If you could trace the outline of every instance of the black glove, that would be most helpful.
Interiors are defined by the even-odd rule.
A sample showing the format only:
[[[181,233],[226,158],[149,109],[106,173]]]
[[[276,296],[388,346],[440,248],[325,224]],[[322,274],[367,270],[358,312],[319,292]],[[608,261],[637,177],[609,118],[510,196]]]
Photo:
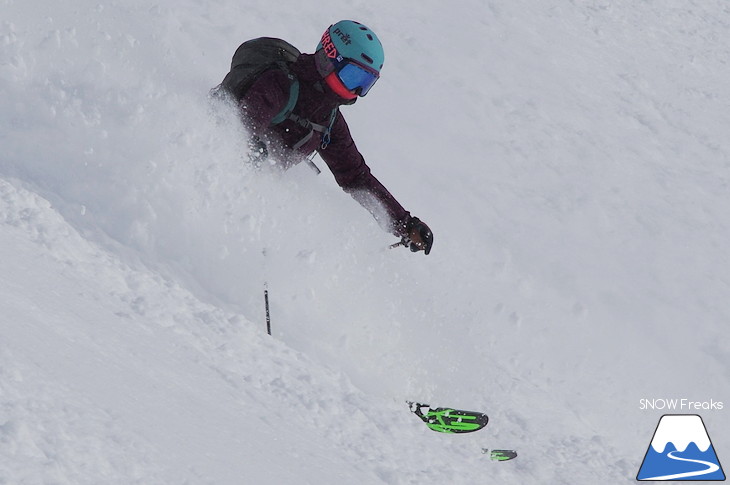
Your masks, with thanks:
[[[429,227],[419,219],[416,217],[409,217],[405,226],[405,235],[402,237],[401,244],[409,248],[413,252],[415,252],[423,250],[427,256],[430,252],[433,244],[433,234]]]
[[[269,154],[268,152],[267,146],[258,136],[254,136],[249,139],[248,145],[249,147],[249,160],[256,168],[260,168],[263,162],[267,160]]]

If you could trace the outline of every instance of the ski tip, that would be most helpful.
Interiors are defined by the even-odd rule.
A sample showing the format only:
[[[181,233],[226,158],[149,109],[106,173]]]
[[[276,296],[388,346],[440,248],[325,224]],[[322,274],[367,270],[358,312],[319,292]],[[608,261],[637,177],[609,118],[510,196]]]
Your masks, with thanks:
[[[491,451],[487,448],[482,448],[482,454],[489,454],[491,460],[496,461],[508,461],[513,459],[517,457],[517,453],[515,450],[495,449],[491,450]]]
[[[417,415],[431,430],[443,433],[456,434],[473,432],[484,428],[488,423],[489,419],[486,414],[478,412],[460,410],[452,408],[433,407],[427,404],[407,401],[410,411]]]

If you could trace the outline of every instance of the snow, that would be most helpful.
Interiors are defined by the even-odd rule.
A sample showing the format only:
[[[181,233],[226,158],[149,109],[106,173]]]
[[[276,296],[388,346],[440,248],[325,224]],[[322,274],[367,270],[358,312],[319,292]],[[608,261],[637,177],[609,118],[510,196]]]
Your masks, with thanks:
[[[292,1],[98,1],[36,2],[0,0],[0,484],[465,483],[617,483],[634,480],[662,410],[640,410],[640,399],[730,400],[730,258],[728,252],[730,85],[730,8],[722,1],[463,1],[445,8],[441,2],[325,1],[306,11]],[[432,226],[436,240],[430,256],[385,248],[394,242],[354,200],[340,190],[326,169],[317,177],[303,164],[284,174],[252,172],[243,162],[245,134],[231,112],[209,105],[206,92],[221,80],[240,41],[263,35],[284,37],[310,53],[327,24],[345,18],[359,19],[378,33],[387,52],[383,76],[371,93],[344,111],[359,147],[375,173],[406,208]],[[491,422],[484,431],[455,437],[433,433],[407,411],[406,399],[487,412]],[[701,411],[720,461],[730,446],[727,409]],[[496,464],[480,453],[481,448],[518,449],[518,459]],[[273,336],[265,335],[263,284],[270,289]]]
[[[651,443],[652,448],[658,453],[663,453],[668,443],[673,443],[676,449],[681,452],[685,451],[690,443],[695,443],[701,452],[705,452],[710,448],[711,442],[705,429],[701,418],[697,415],[667,415],[662,417]]]

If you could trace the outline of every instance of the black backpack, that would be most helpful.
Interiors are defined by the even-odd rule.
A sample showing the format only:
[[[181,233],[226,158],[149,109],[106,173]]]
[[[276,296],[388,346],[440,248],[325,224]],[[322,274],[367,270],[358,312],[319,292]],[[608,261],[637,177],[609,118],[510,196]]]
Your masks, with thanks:
[[[285,106],[272,120],[272,126],[289,119],[306,128],[308,132],[293,148],[298,149],[311,139],[315,131],[322,134],[321,148],[325,149],[331,140],[330,133],[338,112],[336,108],[332,110],[329,126],[314,123],[293,113],[299,94],[299,82],[289,69],[290,64],[297,60],[300,54],[299,50],[288,42],[277,38],[262,37],[243,42],[236,51],[232,59],[230,72],[226,75],[219,87],[214,90],[214,94],[218,95],[222,91],[238,101],[243,97],[254,82],[261,74],[271,69],[279,69],[286,73],[291,82],[288,102]]]
[[[236,100],[240,100],[259,76],[270,69],[279,69],[285,72],[291,80],[289,101],[283,110],[273,119],[272,124],[278,124],[288,118],[297,102],[299,91],[299,82],[289,71],[289,64],[293,63],[300,56],[300,51],[288,42],[277,38],[262,37],[244,42],[236,51],[232,59],[230,72],[226,75],[220,86],[224,90]]]

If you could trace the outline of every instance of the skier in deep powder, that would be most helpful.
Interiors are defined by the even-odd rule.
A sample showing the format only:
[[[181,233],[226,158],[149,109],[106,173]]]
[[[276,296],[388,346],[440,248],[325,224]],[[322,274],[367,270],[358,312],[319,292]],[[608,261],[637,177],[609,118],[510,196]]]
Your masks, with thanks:
[[[252,157],[259,164],[267,160],[275,161],[285,169],[305,159],[316,151],[328,166],[340,186],[373,214],[387,230],[401,239],[401,244],[415,252],[422,251],[429,255],[433,242],[433,235],[429,227],[417,217],[412,216],[372,174],[362,155],[355,145],[346,122],[339,110],[340,106],[353,104],[358,98],[366,95],[379,77],[384,58],[383,48],[377,36],[367,27],[357,22],[346,20],[331,25],[325,32],[314,54],[299,54],[295,61],[288,65],[288,72],[282,69],[268,69],[258,76],[244,94],[233,98],[252,137],[250,142]],[[283,121],[272,121],[285,110],[292,96],[292,78],[298,81],[298,96],[292,110]],[[379,214],[386,214],[385,221]]]

